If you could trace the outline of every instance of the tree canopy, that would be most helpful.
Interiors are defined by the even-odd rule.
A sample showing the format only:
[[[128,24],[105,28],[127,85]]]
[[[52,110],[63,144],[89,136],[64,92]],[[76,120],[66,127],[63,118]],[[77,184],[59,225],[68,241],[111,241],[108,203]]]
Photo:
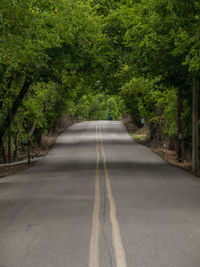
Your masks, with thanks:
[[[151,129],[151,139],[160,140],[174,140],[175,147],[188,151],[195,150],[194,141],[199,139],[198,135],[199,121],[197,116],[198,108],[198,96],[200,61],[200,43],[199,39],[200,21],[200,1],[156,0],[121,0],[115,1],[109,0],[81,0],[77,1],[65,0],[34,0],[30,1],[20,0],[1,0],[0,5],[0,141],[2,147],[6,143],[7,138],[15,140],[17,135],[21,139],[34,136],[34,132],[40,135],[54,127],[57,120],[62,114],[70,114],[75,120],[118,119],[128,115],[132,118],[133,122],[139,125],[140,119],[144,117],[146,125]],[[192,128],[192,112],[193,114],[193,131]]]

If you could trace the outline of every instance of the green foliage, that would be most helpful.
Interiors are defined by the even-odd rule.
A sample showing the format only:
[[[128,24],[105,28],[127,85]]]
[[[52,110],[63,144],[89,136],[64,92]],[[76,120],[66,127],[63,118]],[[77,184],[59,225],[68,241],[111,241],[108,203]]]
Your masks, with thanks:
[[[153,79],[141,77],[133,78],[129,83],[125,84],[122,88],[122,96],[126,104],[127,99],[131,99],[132,105],[128,102],[128,111],[134,116],[139,114],[139,117],[143,117],[149,126],[156,126],[162,120],[162,130],[164,135],[169,137],[176,135],[177,130],[176,111],[176,90],[173,88],[167,88],[163,86],[160,82],[160,77],[155,78]],[[131,106],[133,109],[133,111],[130,110]],[[132,98],[134,100],[132,103]]]
[[[72,1],[33,0],[35,1],[12,1],[2,0],[0,4],[0,75],[0,131],[5,137],[12,132],[12,139],[14,139],[16,134],[20,130],[19,138],[28,137],[33,127],[36,127],[37,140],[43,133],[54,127],[57,119],[63,114],[70,113],[73,115],[78,97],[84,93],[85,87],[90,87],[102,72],[107,63],[107,56],[106,51],[108,44],[107,36],[103,32],[103,23],[101,17],[97,16],[91,9],[89,3],[82,1],[75,3]],[[19,98],[20,104],[11,126],[11,130],[3,129],[2,125],[7,125],[4,123],[15,102]],[[30,81],[31,85],[28,90],[25,98],[20,99],[19,96],[27,77]]]
[[[10,128],[3,132],[5,140],[10,133],[14,139],[18,130],[20,140],[29,135],[34,124],[36,126],[37,138],[54,127],[59,116],[67,113],[77,119],[89,120],[110,119],[116,120],[125,115],[130,115],[137,125],[143,116],[147,125],[152,128],[161,128],[162,135],[166,138],[177,136],[176,90],[180,87],[183,109],[181,117],[184,131],[184,141],[187,147],[191,147],[191,125],[192,101],[191,97],[192,79],[194,73],[199,79],[200,61],[200,43],[199,39],[200,23],[200,6],[199,1],[157,0],[117,0],[83,0],[73,1],[35,0],[31,1],[23,0],[1,0],[0,5],[0,134],[2,126],[28,78],[30,85],[25,96],[23,96]]]
[[[90,120],[117,120],[120,118],[123,107],[122,102],[119,97],[115,96],[111,96],[100,93],[101,94],[95,94],[83,95],[80,99],[77,106],[76,115],[78,119],[83,120],[89,121]]]
[[[43,129],[43,132],[47,130],[51,124],[57,118],[58,114],[56,114],[56,106],[57,102],[60,98],[60,96],[57,91],[56,84],[51,82],[47,83],[42,82],[34,85],[29,92],[29,93],[24,101],[24,119],[28,121],[28,122],[32,124],[36,123],[36,126],[38,129],[41,128]]]

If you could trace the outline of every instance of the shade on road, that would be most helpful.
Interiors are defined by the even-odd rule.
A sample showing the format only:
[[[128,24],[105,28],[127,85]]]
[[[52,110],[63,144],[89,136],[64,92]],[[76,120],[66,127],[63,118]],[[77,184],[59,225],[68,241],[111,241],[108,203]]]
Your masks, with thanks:
[[[177,168],[171,166],[147,148],[134,142],[128,134],[122,123],[107,121],[76,123],[59,137],[54,148],[46,157],[29,169],[21,173],[0,179],[0,267],[113,267],[200,267],[200,183],[191,175]]]

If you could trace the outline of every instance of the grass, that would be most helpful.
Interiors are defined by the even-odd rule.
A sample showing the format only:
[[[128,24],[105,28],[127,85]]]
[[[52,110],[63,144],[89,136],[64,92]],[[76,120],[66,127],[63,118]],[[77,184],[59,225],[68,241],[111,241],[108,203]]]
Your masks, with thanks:
[[[147,135],[145,134],[131,133],[131,135],[135,141],[144,140],[147,138]]]
[[[141,133],[143,134],[139,133],[135,132],[136,133],[131,133],[131,135],[135,141],[142,141],[146,139],[147,138],[147,134]]]

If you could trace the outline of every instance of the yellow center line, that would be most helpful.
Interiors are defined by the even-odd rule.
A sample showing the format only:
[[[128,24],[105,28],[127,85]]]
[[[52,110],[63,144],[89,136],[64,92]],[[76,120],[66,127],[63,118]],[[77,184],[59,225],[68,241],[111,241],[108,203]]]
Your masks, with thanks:
[[[89,267],[98,267],[99,265],[99,243],[100,223],[99,217],[100,211],[100,189],[99,170],[99,165],[100,157],[99,148],[98,133],[98,129],[96,125],[96,151],[97,155],[96,166],[95,187],[95,199],[93,211],[92,226],[92,230],[90,244],[90,252],[89,263]]]
[[[110,211],[110,219],[112,226],[112,238],[114,250],[115,251],[116,263],[117,267],[127,267],[125,252],[122,242],[121,236],[119,223],[116,216],[116,207],[114,198],[112,192],[110,180],[108,171],[106,163],[106,158],[105,153],[102,136],[101,129],[101,128],[99,125],[99,130],[101,143],[101,147],[103,158],[104,169],[106,184],[108,197],[109,201]]]

